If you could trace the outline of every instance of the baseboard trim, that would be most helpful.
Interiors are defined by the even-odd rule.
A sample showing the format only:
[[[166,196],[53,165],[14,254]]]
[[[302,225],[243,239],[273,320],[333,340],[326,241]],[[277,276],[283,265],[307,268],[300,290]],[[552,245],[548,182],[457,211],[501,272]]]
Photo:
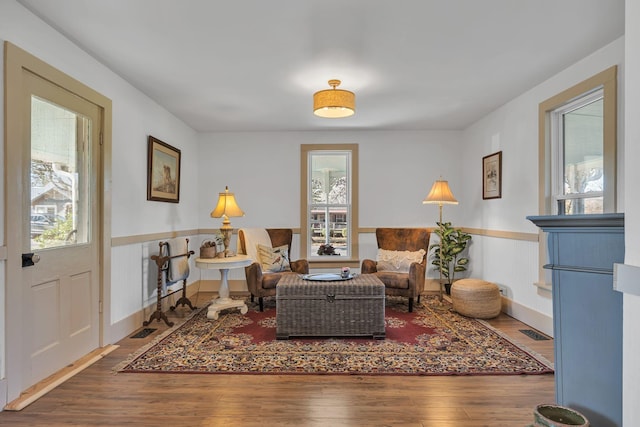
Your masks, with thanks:
[[[7,393],[8,386],[6,377],[0,380],[0,408],[4,408],[8,402],[7,403],[8,398]],[[0,409],[0,412],[2,412],[2,409]]]
[[[117,322],[112,324],[110,328],[110,336],[113,342],[117,342],[126,337],[134,331],[141,327],[144,320],[146,320],[145,315],[148,310],[147,319],[150,315],[151,311],[146,309],[142,309]]]
[[[525,306],[503,296],[502,299],[502,311],[506,314],[538,330],[551,337],[553,337],[553,318],[549,316]]]
[[[110,326],[109,335],[113,343],[117,342],[124,338],[129,336],[130,334],[143,326],[143,322],[149,319],[151,315],[157,308],[155,297],[146,307],[133,313],[125,318],[118,321]],[[187,285],[186,295],[189,299],[204,289],[199,288],[201,281],[196,281]],[[162,310],[167,311],[170,305],[176,301],[182,294],[178,292],[162,300]]]
[[[56,387],[91,365],[104,357],[119,347],[116,345],[109,345],[97,349],[34,385],[23,391],[19,397],[6,405],[3,410],[12,411],[20,411]]]

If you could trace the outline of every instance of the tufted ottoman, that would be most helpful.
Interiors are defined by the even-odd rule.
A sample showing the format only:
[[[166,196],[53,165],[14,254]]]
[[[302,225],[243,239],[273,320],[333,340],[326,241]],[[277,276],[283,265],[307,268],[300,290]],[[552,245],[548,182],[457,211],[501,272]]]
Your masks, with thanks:
[[[501,311],[501,295],[498,286],[493,283],[479,279],[468,278],[470,279],[462,279],[454,282],[451,288],[451,297],[453,305],[453,309],[460,314],[470,317],[485,319],[493,318],[499,315]]]

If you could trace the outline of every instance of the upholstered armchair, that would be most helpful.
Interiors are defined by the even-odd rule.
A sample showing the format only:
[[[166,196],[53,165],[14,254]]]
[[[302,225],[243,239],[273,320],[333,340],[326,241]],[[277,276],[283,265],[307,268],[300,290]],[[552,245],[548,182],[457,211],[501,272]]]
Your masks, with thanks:
[[[374,274],[385,284],[385,294],[391,296],[402,296],[408,298],[408,311],[412,313],[414,297],[419,297],[424,286],[430,233],[429,229],[423,228],[376,228],[376,235],[378,251],[376,260],[366,259],[362,261],[361,274]]]
[[[263,297],[276,295],[276,286],[283,274],[309,274],[309,265],[307,260],[290,261],[290,255],[293,233],[292,229],[277,229],[238,229],[238,253],[248,255],[254,262],[245,269],[246,279],[252,302],[257,296],[260,311],[264,310]]]

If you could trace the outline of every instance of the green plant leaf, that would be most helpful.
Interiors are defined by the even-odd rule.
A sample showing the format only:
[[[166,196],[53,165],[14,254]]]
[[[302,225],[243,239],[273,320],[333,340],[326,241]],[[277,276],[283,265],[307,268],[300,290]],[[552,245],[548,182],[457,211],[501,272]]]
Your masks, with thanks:
[[[451,256],[454,256],[462,252],[465,248],[464,246],[456,245],[455,246],[451,248],[450,253]]]

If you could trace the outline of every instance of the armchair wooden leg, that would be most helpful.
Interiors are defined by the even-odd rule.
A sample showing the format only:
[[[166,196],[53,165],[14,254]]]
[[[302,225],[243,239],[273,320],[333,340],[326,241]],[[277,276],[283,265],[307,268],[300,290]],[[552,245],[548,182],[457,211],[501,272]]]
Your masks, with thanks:
[[[408,301],[408,312],[412,312],[413,310],[413,297],[410,297]]]
[[[254,296],[252,293],[250,296],[250,300],[253,304],[254,300]]]
[[[264,311],[263,298],[264,297],[260,297],[258,298],[259,304],[259,311],[262,312]]]
[[[418,294],[417,298],[417,302],[419,305],[420,302],[421,294]]]

